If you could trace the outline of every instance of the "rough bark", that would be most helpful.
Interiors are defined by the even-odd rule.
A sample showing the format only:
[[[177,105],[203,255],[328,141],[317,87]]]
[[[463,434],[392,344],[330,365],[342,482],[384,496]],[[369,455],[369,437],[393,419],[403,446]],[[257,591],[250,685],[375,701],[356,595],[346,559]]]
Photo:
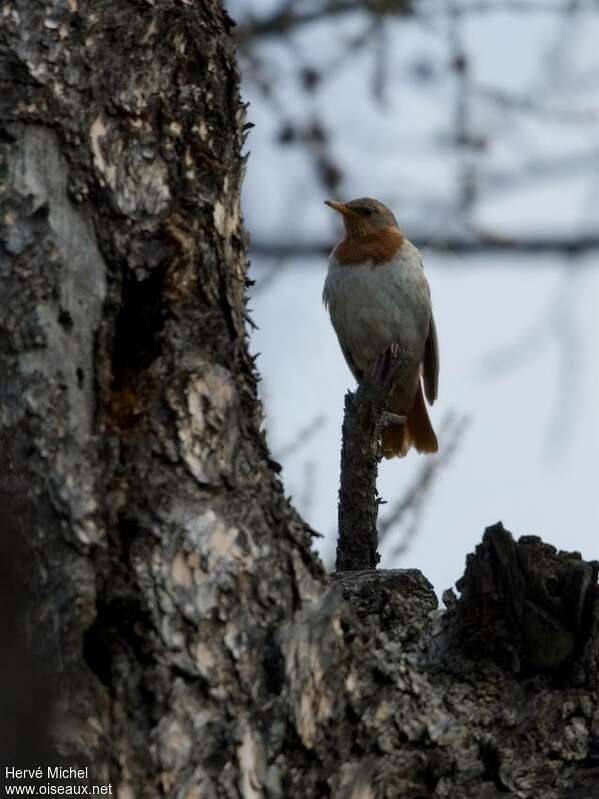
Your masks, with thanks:
[[[264,444],[253,363],[247,353],[245,323],[246,255],[239,206],[244,120],[228,17],[217,1],[91,2],[56,0],[43,4],[22,0],[2,7],[2,231],[0,346],[2,381],[0,417],[11,460],[30,492],[32,521],[27,534],[37,607],[36,648],[56,670],[58,748],[67,761],[89,764],[93,782],[112,782],[123,796],[247,795],[254,755],[263,749],[262,728],[278,690],[278,658],[272,639],[278,624],[291,617],[322,572],[309,551],[311,533],[287,503]]]
[[[393,387],[401,373],[410,363],[409,353],[401,351],[397,345],[382,354],[369,372],[365,374],[355,393],[347,392],[345,400],[342,440],[338,513],[338,533],[336,567],[338,571],[375,568],[379,562],[377,524],[379,501],[376,485],[378,466],[381,457],[379,435],[383,422],[383,414]],[[396,423],[404,417],[396,417]]]
[[[329,756],[328,770],[333,774],[341,753],[345,778],[355,791],[337,795],[420,798],[431,797],[494,799],[504,795],[529,799],[586,799],[599,794],[599,725],[597,667],[599,651],[596,563],[585,564],[578,553],[562,553],[528,535],[516,543],[500,524],[488,529],[475,553],[469,556],[459,599],[448,595],[449,611],[439,613],[431,587],[418,571],[368,571],[337,574],[342,596],[333,589],[295,621],[303,641],[313,641],[311,682],[298,666],[291,682],[292,691],[317,693],[310,706],[320,722],[317,733],[304,720],[304,735],[323,759]],[[356,782],[368,787],[356,793]]]
[[[99,3],[88,0],[5,3],[1,27],[0,404],[2,489],[13,500],[4,531],[10,575],[25,574],[8,592],[17,599],[0,627],[3,653],[15,643],[14,619],[27,615],[28,646],[3,657],[4,688],[19,698],[14,733],[26,742],[32,733],[20,711],[42,684],[34,727],[42,732],[48,694],[54,696],[52,759],[90,766],[90,783],[111,783],[119,798],[167,796],[182,799],[304,797],[531,797],[585,799],[599,790],[598,761],[596,568],[531,540],[511,545],[502,531],[490,532],[469,565],[458,604],[442,616],[431,588],[419,572],[341,574],[330,588],[309,548],[312,533],[288,505],[264,442],[253,364],[247,353],[245,326],[246,257],[239,207],[244,118],[227,17],[216,0]],[[529,630],[550,640],[554,628],[546,616],[560,628],[560,657],[530,657]],[[480,627],[485,647],[468,649],[463,640]],[[514,657],[505,640],[515,619],[519,624]],[[513,609],[501,616],[512,583],[518,586]],[[475,610],[483,601],[490,610],[479,620]],[[45,751],[43,733],[33,754]]]

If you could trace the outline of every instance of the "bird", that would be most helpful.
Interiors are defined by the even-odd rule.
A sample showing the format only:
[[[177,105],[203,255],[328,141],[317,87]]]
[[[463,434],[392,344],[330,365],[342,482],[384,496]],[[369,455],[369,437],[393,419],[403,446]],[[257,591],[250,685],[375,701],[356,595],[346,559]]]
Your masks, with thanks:
[[[382,433],[382,451],[385,458],[404,457],[412,446],[419,453],[435,453],[438,449],[438,441],[429,417],[424,397],[432,405],[437,398],[439,377],[439,348],[429,285],[424,273],[421,253],[402,233],[391,210],[377,200],[365,197],[346,202],[328,200],[324,203],[343,217],[345,236],[334,248],[329,257],[323,298],[345,359],[358,384],[369,368],[385,350],[394,344],[411,353],[412,360],[395,384],[388,402],[388,411],[407,417],[403,426],[385,426]]]

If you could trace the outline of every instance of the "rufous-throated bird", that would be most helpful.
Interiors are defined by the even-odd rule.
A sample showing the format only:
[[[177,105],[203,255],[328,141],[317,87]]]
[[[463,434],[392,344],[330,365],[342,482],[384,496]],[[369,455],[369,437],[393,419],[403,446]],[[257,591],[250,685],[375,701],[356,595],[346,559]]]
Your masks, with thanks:
[[[429,418],[422,390],[431,405],[438,396],[439,350],[428,282],[424,274],[421,253],[400,231],[393,213],[379,201],[369,198],[360,198],[349,202],[325,201],[327,205],[342,214],[346,235],[336,246],[330,256],[323,297],[347,364],[358,382],[372,363],[393,343],[411,353],[412,362],[401,374],[395,385],[388,404],[389,412],[407,417],[404,427],[388,426],[383,429],[382,444],[385,457],[404,456],[412,446],[419,452],[430,453],[438,451],[438,442]]]

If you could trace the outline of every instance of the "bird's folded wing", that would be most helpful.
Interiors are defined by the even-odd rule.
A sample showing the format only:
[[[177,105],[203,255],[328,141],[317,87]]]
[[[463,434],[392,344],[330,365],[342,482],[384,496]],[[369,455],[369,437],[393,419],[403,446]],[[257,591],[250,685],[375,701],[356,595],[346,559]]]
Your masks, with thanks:
[[[353,358],[349,349],[345,344],[344,340],[338,335],[338,339],[342,353],[351,372],[358,383],[360,382],[363,376],[363,372],[358,368]]]
[[[425,352],[423,362],[423,379],[425,392],[428,402],[432,405],[436,399],[438,394],[439,364],[439,353],[437,333],[434,318],[431,313],[429,331],[425,347]]]

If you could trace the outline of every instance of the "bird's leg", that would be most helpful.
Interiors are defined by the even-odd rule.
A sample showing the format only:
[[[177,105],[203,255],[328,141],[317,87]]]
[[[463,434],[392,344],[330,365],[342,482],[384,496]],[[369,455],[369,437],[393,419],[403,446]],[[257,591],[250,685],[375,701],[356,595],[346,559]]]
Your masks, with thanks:
[[[391,343],[379,358],[375,364],[375,377],[379,379],[382,385],[391,378],[395,364],[400,358],[405,357],[405,352],[398,343]],[[407,416],[396,414],[387,410],[383,410],[380,415],[380,427],[395,428],[402,429],[405,425],[407,420]]]
[[[365,381],[370,381],[372,385],[376,387],[379,397],[380,404],[384,408],[392,391],[396,377],[398,367],[410,354],[397,343],[391,343],[371,365],[365,377]],[[380,410],[378,415],[377,430],[379,434],[382,428],[391,428],[402,429],[407,421],[407,417],[387,410]]]
[[[388,348],[388,351],[392,358],[397,359],[402,355],[402,349],[398,343],[391,343]]]
[[[384,407],[387,403],[397,374],[397,370],[401,360],[405,360],[407,353],[396,343],[391,343],[371,365],[366,377],[375,386],[379,396],[380,407]],[[378,413],[378,418],[376,426],[376,438],[378,440],[383,428],[403,429],[407,421],[407,417],[382,409]]]
[[[406,351],[402,349],[400,345],[396,343],[392,343],[387,347],[371,365],[369,378],[377,385],[383,386],[388,379],[391,371],[396,364],[393,363],[406,356]]]
[[[399,415],[386,410],[384,410],[381,415],[381,423],[383,426],[392,427],[403,428],[407,421],[407,417],[403,415]],[[402,349],[399,344],[394,342],[390,344],[387,350],[388,358],[391,362],[398,359],[406,353]]]
[[[368,370],[368,379],[377,386],[381,386],[384,382],[385,376],[387,375],[389,367],[388,360],[388,351],[384,351],[374,362],[372,362]]]

